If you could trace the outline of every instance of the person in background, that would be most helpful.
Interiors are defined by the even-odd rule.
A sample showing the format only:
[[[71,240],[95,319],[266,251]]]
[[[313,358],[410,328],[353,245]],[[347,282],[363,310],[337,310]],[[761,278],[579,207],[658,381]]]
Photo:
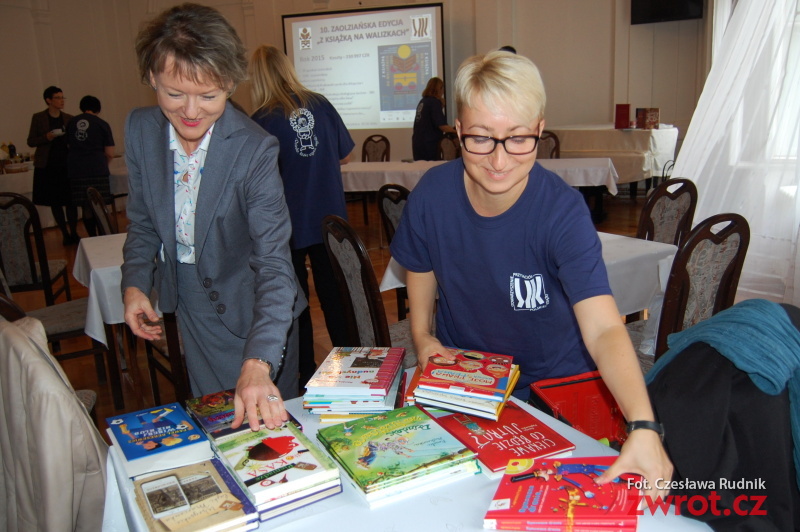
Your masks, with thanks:
[[[663,431],[655,420],[636,355],[610,289],[599,239],[582,195],[536,162],[538,138],[544,128],[545,91],[538,69],[529,59],[501,51],[467,59],[460,67],[455,83],[457,115],[456,126],[463,149],[462,157],[429,170],[410,195],[391,245],[391,255],[406,269],[412,335],[422,368],[432,356],[455,357],[446,346],[512,355],[522,371],[514,396],[527,401],[532,383],[541,379],[564,377],[598,369],[626,419],[635,423],[617,461],[598,480],[602,485],[624,472],[643,474],[651,488],[646,494],[654,496],[667,494],[658,479],[671,479],[672,467],[658,435]]]
[[[72,201],[75,206],[82,205],[84,226],[89,236],[97,236],[96,224],[91,212],[91,206],[88,200],[87,189],[92,187],[98,190],[105,200],[111,200],[109,177],[109,164],[114,156],[114,140],[109,124],[98,116],[101,110],[100,100],[94,96],[88,95],[82,98],[79,106],[82,113],[68,122],[66,139],[69,147],[68,164],[68,173],[72,194]]]
[[[28,147],[36,148],[34,156],[33,203],[37,205],[50,206],[54,218],[62,234],[64,245],[76,244],[79,240],[77,233],[77,206],[71,202],[70,186],[67,169],[68,145],[64,136],[67,124],[73,116],[63,112],[65,99],[62,89],[51,85],[42,94],[48,108],[33,115],[27,140]]]
[[[298,396],[297,329],[295,320],[307,305],[293,272],[289,244],[291,226],[277,164],[279,142],[232,106],[228,99],[247,74],[245,49],[235,30],[216,9],[195,4],[182,4],[160,13],[140,30],[135,43],[141,79],[154,90],[158,106],[132,110],[126,122],[126,161],[129,172],[128,231],[123,251],[122,286],[126,322],[136,335],[151,341],[162,333],[148,295],[155,284],[160,310],[177,314],[192,391],[197,396],[235,387],[233,428],[238,428],[246,417],[252,430],[258,430],[260,415],[269,429],[289,420],[283,401]]]
[[[355,144],[337,111],[325,97],[302,86],[288,57],[274,46],[260,46],[252,55],[249,66],[252,96],[257,109],[251,118],[269,133],[276,136],[280,142],[279,167],[292,222],[292,260],[296,274],[307,298],[309,293],[306,259],[310,261],[315,290],[319,299],[332,345],[343,346],[347,343],[346,325],[336,279],[322,239],[321,224],[326,215],[336,215],[348,219],[340,166],[348,162]],[[312,377],[316,367],[314,356],[314,338],[310,312],[308,308],[300,317],[300,380],[301,388]]]
[[[517,52],[516,48],[510,45],[504,45],[497,50],[499,51],[503,51],[508,52],[513,54],[517,54]]]
[[[428,82],[422,94],[422,98],[417,106],[412,135],[412,151],[414,160],[441,160],[439,149],[439,143],[445,133],[455,133],[455,128],[447,124],[444,109],[444,83],[441,78],[433,77]]]

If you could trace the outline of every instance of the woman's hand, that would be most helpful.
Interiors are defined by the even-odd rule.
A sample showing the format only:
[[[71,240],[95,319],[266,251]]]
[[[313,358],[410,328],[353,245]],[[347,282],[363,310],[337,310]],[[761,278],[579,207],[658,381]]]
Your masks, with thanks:
[[[235,429],[240,427],[246,418],[252,431],[256,431],[260,429],[259,413],[266,427],[272,429],[283,425],[289,418],[279,391],[277,387],[270,378],[270,365],[258,359],[249,359],[244,361],[236,387],[234,399],[235,415],[231,427]]]
[[[159,316],[154,310],[148,297],[140,290],[134,287],[128,287],[125,291],[123,296],[124,304],[124,317],[125,321],[135,335],[146,340],[154,340],[159,339],[162,332],[161,326],[152,324],[159,322]]]
[[[434,336],[428,334],[428,338],[420,342],[417,349],[418,357],[418,365],[422,371],[424,370],[430,358],[436,356],[441,356],[449,360],[454,360],[455,356],[452,351],[443,346]]]
[[[647,488],[643,493],[653,501],[662,500],[668,495],[669,491],[666,487],[672,478],[673,466],[664,448],[660,437],[655,431],[644,429],[639,429],[631,432],[622,449],[619,457],[606,472],[595,481],[599,484],[604,484],[611,481],[623,473],[635,473],[643,476]]]

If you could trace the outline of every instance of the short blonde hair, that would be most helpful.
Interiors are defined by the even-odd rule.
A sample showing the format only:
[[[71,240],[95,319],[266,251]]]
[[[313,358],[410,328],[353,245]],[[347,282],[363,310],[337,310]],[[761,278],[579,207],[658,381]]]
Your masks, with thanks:
[[[501,51],[497,51],[486,54],[470,57],[459,67],[454,86],[457,112],[460,117],[464,108],[474,107],[478,98],[490,109],[509,109],[515,116],[534,121],[540,121],[544,116],[546,97],[544,86],[538,69],[533,62],[523,56]]]

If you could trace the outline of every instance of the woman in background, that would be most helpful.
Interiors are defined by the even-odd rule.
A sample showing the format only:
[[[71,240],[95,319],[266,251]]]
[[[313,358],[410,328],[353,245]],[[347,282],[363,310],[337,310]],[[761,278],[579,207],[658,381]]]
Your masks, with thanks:
[[[66,137],[69,148],[68,163],[68,173],[72,195],[72,201],[75,206],[83,206],[83,216],[84,226],[89,236],[97,236],[96,225],[87,196],[87,188],[92,187],[98,190],[104,199],[110,200],[109,165],[114,156],[114,140],[109,124],[98,116],[101,110],[100,100],[88,94],[81,99],[80,106],[82,113],[73,118],[68,124]]]
[[[292,260],[296,275],[307,298],[309,293],[306,257],[310,260],[315,289],[321,304],[332,346],[346,345],[346,328],[335,276],[322,239],[322,221],[326,215],[337,215],[346,219],[347,215],[340,165],[348,162],[355,144],[336,110],[324,96],[309,90],[300,83],[294,68],[286,55],[275,47],[264,45],[255,50],[250,61],[250,73],[253,101],[258,108],[251,118],[268,132],[277,137],[280,143],[279,167],[292,223]],[[317,369],[314,357],[313,332],[310,311],[306,309],[300,318],[300,383],[303,387]]]
[[[65,101],[62,89],[52,85],[42,93],[48,108],[33,115],[27,140],[28,146],[36,148],[34,158],[33,203],[37,205],[50,206],[54,218],[62,234],[64,245],[75,244],[79,241],[76,230],[77,224],[77,206],[72,203],[67,167],[67,159],[68,149],[65,134],[66,126],[72,116],[63,112]]]
[[[160,310],[177,314],[192,391],[197,396],[235,387],[233,427],[238,428],[246,416],[252,430],[259,429],[259,413],[268,429],[289,420],[283,401],[297,396],[297,340],[295,319],[307,305],[292,270],[289,242],[291,227],[277,166],[278,142],[227,102],[237,85],[246,78],[246,50],[230,23],[214,8],[184,3],[159,14],[140,31],[135,44],[142,80],[155,91],[158,106],[133,110],[126,123],[126,155],[130,188],[127,211],[130,222],[123,252],[122,283],[126,322],[137,336],[153,341],[162,333],[149,297],[155,283]]]
[[[412,136],[412,150],[414,160],[441,160],[439,149],[439,144],[445,133],[456,133],[455,128],[447,124],[444,109],[444,84],[441,78],[433,77],[428,82],[422,94],[422,98],[417,107]]]

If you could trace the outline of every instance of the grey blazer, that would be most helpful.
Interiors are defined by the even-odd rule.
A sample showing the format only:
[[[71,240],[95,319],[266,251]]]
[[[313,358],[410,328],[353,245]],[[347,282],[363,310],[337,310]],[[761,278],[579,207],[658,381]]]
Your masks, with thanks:
[[[298,286],[291,260],[289,243],[291,224],[277,165],[279,142],[229,103],[214,127],[207,154],[197,201],[195,228],[196,264],[198,279],[218,317],[231,333],[247,339],[243,358],[263,357],[278,365],[291,323],[308,304]],[[158,107],[134,109],[127,118],[125,130],[126,159],[129,175],[129,192],[127,213],[130,223],[123,252],[122,289],[137,287],[147,295],[154,286],[158,293],[160,310],[173,312],[177,305],[177,259],[174,212],[173,152],[168,149],[169,123]]]

